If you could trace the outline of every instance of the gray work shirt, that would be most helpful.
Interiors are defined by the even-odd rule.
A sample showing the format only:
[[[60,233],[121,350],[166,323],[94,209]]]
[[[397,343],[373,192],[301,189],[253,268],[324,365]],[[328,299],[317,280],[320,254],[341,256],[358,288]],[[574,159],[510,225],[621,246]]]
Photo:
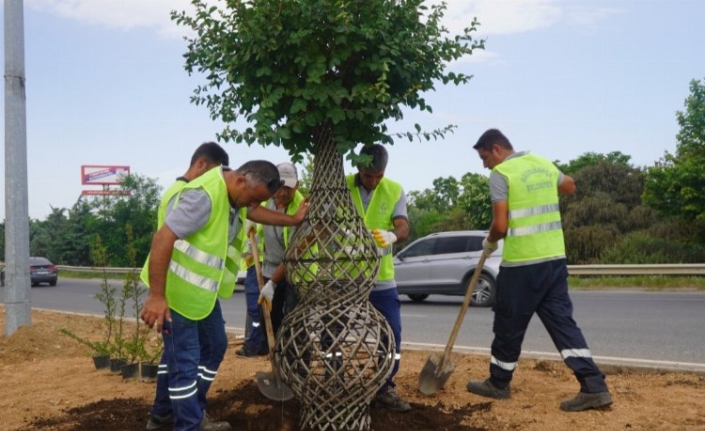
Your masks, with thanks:
[[[264,261],[262,267],[262,273],[264,277],[271,278],[278,267],[284,259],[286,250],[285,246],[294,235],[296,228],[293,226],[289,228],[289,238],[285,243],[284,238],[284,226],[263,225],[264,247]],[[285,213],[286,208],[282,209],[277,209],[273,198],[266,202],[265,207],[274,211]]]
[[[184,239],[201,229],[205,226],[210,217],[212,206],[210,195],[202,188],[187,189],[172,198],[167,206],[165,219],[165,223],[174,233],[180,239]],[[228,238],[228,244],[232,241],[242,227],[242,223],[239,216],[239,208],[230,206]]]
[[[407,203],[407,198],[402,188],[400,196],[395,205],[392,217],[392,220],[400,217],[408,220]],[[359,188],[363,209],[366,212],[374,194],[374,190],[368,192],[365,187],[358,183],[357,187]],[[390,289],[397,287],[396,280],[376,281],[373,291],[378,291]]]

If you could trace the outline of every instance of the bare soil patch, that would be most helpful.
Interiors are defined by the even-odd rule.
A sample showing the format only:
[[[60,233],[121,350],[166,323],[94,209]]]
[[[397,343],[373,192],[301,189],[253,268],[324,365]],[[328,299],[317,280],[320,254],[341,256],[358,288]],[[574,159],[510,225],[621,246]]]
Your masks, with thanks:
[[[615,402],[610,408],[577,413],[564,413],[557,408],[561,400],[573,396],[579,388],[570,371],[560,362],[521,359],[513,385],[512,399],[501,401],[488,400],[468,393],[465,388],[468,379],[484,378],[488,371],[488,358],[484,356],[455,354],[456,369],[443,390],[432,396],[425,396],[418,391],[418,374],[430,352],[409,350],[403,353],[402,367],[397,379],[399,392],[411,402],[413,410],[405,415],[372,408],[372,431],[484,431],[507,430],[538,431],[591,430],[693,431],[705,429],[705,376],[695,373],[606,367],[607,379]],[[137,381],[125,381],[119,376],[103,370],[95,370],[87,350],[58,331],[62,326],[92,340],[100,340],[103,320],[93,317],[33,310],[31,327],[23,327],[10,337],[0,337],[0,379],[4,393],[0,400],[0,430],[11,431],[47,430],[52,431],[132,431],[143,430],[154,393],[154,384]],[[242,359],[234,356],[234,346],[228,353],[210,393],[209,416],[230,422],[234,430],[252,430],[292,431],[299,429],[299,402],[275,403],[259,393],[254,377],[256,371],[269,369],[268,359]],[[0,308],[0,324],[4,329],[4,308]]]

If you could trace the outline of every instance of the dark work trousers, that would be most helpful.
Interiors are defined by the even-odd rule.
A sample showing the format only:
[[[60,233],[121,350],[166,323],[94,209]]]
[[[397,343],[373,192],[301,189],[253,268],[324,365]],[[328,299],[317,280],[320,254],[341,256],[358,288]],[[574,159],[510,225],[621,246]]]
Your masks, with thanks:
[[[283,280],[275,287],[272,302],[272,308],[270,312],[270,316],[272,323],[273,332],[276,337],[284,317],[294,309],[298,303],[298,298],[294,289],[286,280]],[[265,284],[270,278],[265,277]],[[267,341],[265,339],[265,345],[268,345]],[[262,323],[264,326],[264,321],[262,318]]]
[[[220,303],[217,299],[213,309],[207,317],[197,321],[191,320],[171,309],[171,322],[165,320],[162,332],[164,349],[157,379],[155,400],[150,413],[162,416],[173,414],[175,431],[199,431],[206,406],[206,395],[215,377],[226,352],[228,343]]]
[[[568,292],[566,259],[560,259],[531,265],[516,267],[501,267],[497,281],[497,300],[493,309],[495,313],[493,330],[495,335],[491,349],[490,379],[496,386],[505,387],[509,384],[521,352],[521,346],[529,323],[534,313],[538,315],[567,366],[573,371],[581,387],[581,392],[596,393],[607,391],[604,375],[595,364],[581,331],[572,317],[573,309]]]
[[[260,289],[258,284],[255,265],[248,267],[244,283],[248,318],[247,322],[245,346],[245,350],[250,352],[257,353],[263,352],[267,350],[265,329],[262,323],[262,318],[260,308],[258,301]]]
[[[396,288],[377,291],[372,291],[369,296],[369,301],[384,317],[392,330],[395,341],[395,346],[394,365],[391,373],[384,385],[380,389],[377,393],[383,393],[395,388],[394,378],[399,369],[401,354],[401,336],[402,330],[400,308],[400,302]]]

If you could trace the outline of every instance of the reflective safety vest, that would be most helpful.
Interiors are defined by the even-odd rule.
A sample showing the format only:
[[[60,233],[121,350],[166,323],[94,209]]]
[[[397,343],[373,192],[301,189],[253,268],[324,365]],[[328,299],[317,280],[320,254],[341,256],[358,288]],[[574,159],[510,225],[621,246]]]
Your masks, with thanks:
[[[181,191],[202,188],[211,198],[211,211],[209,219],[203,228],[184,239],[179,239],[175,242],[166,278],[166,298],[170,308],[192,320],[200,320],[206,317],[212,310],[217,297],[228,298],[233,294],[239,262],[235,261],[231,255],[235,247],[228,243],[228,233],[230,222],[230,206],[225,182],[223,178],[221,167],[216,167],[184,186]]]
[[[402,190],[402,186],[398,183],[384,177],[375,189],[371,200],[366,211],[364,210],[361,196],[359,188],[355,181],[356,174],[346,176],[347,185],[351,192],[353,202],[364,219],[365,225],[368,230],[376,229],[393,230],[394,226],[392,218],[396,204],[401,196]],[[380,267],[377,279],[379,281],[386,281],[394,279],[394,268],[392,251],[392,244],[388,248],[382,249]]]
[[[527,154],[508,159],[493,168],[508,179],[508,229],[503,248],[503,260],[507,262],[524,262],[565,256],[565,249],[557,188],[560,172],[552,162],[545,158],[527,153]]]
[[[170,201],[189,183],[181,177],[167,189],[162,198],[159,205],[158,210],[157,231],[161,228],[165,222],[166,210]],[[140,277],[143,283],[149,288],[148,270],[149,262],[149,254],[141,272]]]

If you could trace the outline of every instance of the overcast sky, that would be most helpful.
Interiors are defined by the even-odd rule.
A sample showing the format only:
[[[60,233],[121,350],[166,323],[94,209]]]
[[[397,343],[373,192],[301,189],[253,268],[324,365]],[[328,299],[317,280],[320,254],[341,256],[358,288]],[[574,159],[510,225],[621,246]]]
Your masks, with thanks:
[[[494,126],[505,132],[517,150],[528,150],[565,163],[587,152],[608,153],[616,150],[631,156],[636,166],[649,166],[676,147],[676,111],[682,110],[691,79],[705,79],[704,30],[705,0],[450,0],[445,26],[454,31],[468,25],[475,16],[481,22],[479,36],[487,38],[485,51],[451,66],[454,70],[475,75],[469,84],[459,87],[437,85],[437,91],[426,96],[434,115],[408,112],[404,121],[390,124],[391,132],[411,132],[416,121],[429,130],[453,124],[458,128],[444,140],[427,143],[398,140],[391,148],[387,176],[402,183],[406,191],[430,189],[434,179],[474,172],[486,174],[472,146],[483,131]],[[129,165],[132,172],[157,179],[164,188],[185,171],[195,146],[214,138],[224,125],[211,121],[206,108],[192,105],[188,99],[200,81],[183,70],[184,30],[169,20],[170,9],[191,10],[188,0],[24,0],[27,93],[29,217],[43,220],[52,208],[71,207],[81,194],[80,165]],[[268,159],[277,164],[289,157],[284,150],[224,143],[234,167],[251,159]],[[4,174],[0,180],[0,219],[4,219]]]

